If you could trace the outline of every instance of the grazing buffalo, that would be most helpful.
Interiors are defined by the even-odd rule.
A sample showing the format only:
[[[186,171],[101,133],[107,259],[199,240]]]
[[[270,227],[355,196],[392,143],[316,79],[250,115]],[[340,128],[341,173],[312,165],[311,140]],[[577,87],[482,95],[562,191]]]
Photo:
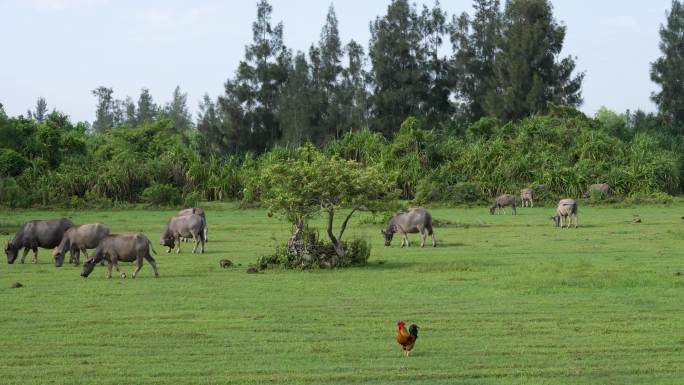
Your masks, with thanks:
[[[534,190],[530,188],[525,188],[521,190],[520,195],[520,203],[521,207],[534,207]]]
[[[54,248],[60,243],[67,229],[71,228],[74,224],[68,219],[58,219],[56,220],[33,220],[25,223],[16,234],[13,240],[7,243],[5,250],[9,264],[13,264],[17,257],[20,249],[24,247],[24,252],[20,263],[24,263],[29,249],[34,251],[34,263],[38,263],[38,247],[45,248]]]
[[[126,278],[126,274],[119,269],[117,261],[130,262],[136,261],[136,268],[132,276],[134,279],[142,267],[143,259],[146,259],[153,269],[156,277],[159,277],[159,275],[156,264],[150,253],[150,249],[156,254],[148,238],[143,233],[133,233],[135,234],[113,235],[109,235],[102,239],[90,258],[85,261],[81,275],[82,277],[87,278],[93,270],[96,263],[106,260],[109,262],[107,278],[111,278],[112,268],[114,267],[121,274],[121,278]]]
[[[201,208],[187,208],[189,209],[184,209],[179,211],[176,216],[185,216],[195,214],[200,216],[204,219],[205,225],[203,232],[204,242],[208,242],[208,234],[206,218],[205,211]],[[187,238],[183,238],[183,240],[187,240]]]
[[[385,246],[390,246],[394,233],[399,232],[402,236],[401,247],[409,247],[409,243],[407,233],[420,233],[422,237],[421,247],[424,247],[427,235],[432,236],[432,246],[436,248],[436,241],[433,230],[432,218],[429,212],[423,208],[414,208],[405,213],[398,213],[393,216],[389,222],[386,229],[380,231],[384,236],[385,242]]]
[[[86,224],[69,228],[64,234],[60,244],[54,250],[53,254],[56,266],[61,267],[64,261],[65,252],[70,251],[72,256],[72,262],[77,267],[80,263],[80,253],[82,250],[86,258],[88,258],[87,249],[92,249],[96,248],[100,241],[104,238],[109,235],[110,231],[108,227],[101,223]]]
[[[192,238],[194,245],[192,253],[195,253],[199,243],[201,243],[201,252],[204,253],[204,230],[206,226],[204,219],[200,215],[192,214],[191,215],[177,216],[170,219],[165,229],[160,238],[160,244],[169,248],[166,252],[170,252],[175,246],[177,243],[177,253],[180,253],[181,244],[180,241],[181,238]]]
[[[599,191],[606,195],[606,196],[610,196],[613,195],[614,191],[609,184],[605,183],[600,183],[602,184],[594,184],[590,185],[588,191],[584,194],[584,198],[590,198],[592,194],[593,191]]]
[[[496,212],[499,213],[503,210],[504,215],[506,206],[511,206],[514,215],[517,215],[516,208],[515,195],[504,194],[497,197],[494,202],[490,208],[490,212],[492,215]]]
[[[577,202],[573,199],[564,199],[559,201],[556,212],[556,214],[552,219],[554,220],[556,227],[565,227],[569,228],[572,222],[573,216],[575,220],[575,228],[579,227],[578,220],[578,207]]]

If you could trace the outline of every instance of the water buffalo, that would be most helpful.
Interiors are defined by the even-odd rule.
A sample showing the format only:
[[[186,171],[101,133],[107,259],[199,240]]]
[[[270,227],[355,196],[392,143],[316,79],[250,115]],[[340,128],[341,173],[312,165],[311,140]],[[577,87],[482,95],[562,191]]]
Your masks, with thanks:
[[[557,208],[556,214],[552,219],[554,220],[556,227],[565,227],[569,228],[572,222],[573,216],[575,220],[575,228],[579,227],[578,220],[578,207],[577,202],[573,199],[563,199],[559,201]]]
[[[606,195],[606,196],[610,196],[613,195],[614,191],[609,184],[605,183],[601,183],[599,184],[594,184],[590,185],[588,191],[584,194],[584,198],[590,198],[592,194],[593,191],[599,191]]]
[[[516,208],[515,195],[504,194],[497,197],[494,202],[490,208],[490,213],[493,215],[495,212],[500,213],[503,209],[505,215],[505,206],[511,206],[514,215],[517,215]]]
[[[393,216],[389,222],[386,229],[381,231],[385,240],[385,246],[390,246],[394,233],[399,232],[402,236],[401,247],[409,247],[409,243],[407,233],[420,233],[422,237],[421,247],[424,247],[427,235],[432,236],[432,246],[436,248],[436,241],[433,230],[432,218],[429,212],[423,208],[414,208],[405,213],[398,213]]]
[[[55,220],[33,220],[25,223],[16,234],[13,240],[7,243],[5,250],[9,264],[13,264],[17,257],[20,249],[24,247],[24,252],[20,263],[24,263],[29,249],[33,250],[34,256],[34,263],[38,263],[38,247],[45,248],[53,248],[60,244],[66,230],[72,227],[73,223],[68,219],[63,218]]]
[[[126,274],[119,269],[117,261],[130,262],[136,261],[136,268],[132,276],[135,279],[142,266],[143,258],[147,260],[154,270],[155,277],[159,277],[158,269],[155,262],[150,253],[150,249],[156,254],[148,238],[143,233],[133,233],[135,234],[111,235],[107,236],[101,240],[91,256],[85,261],[81,275],[82,277],[87,278],[93,270],[96,263],[106,260],[109,262],[107,278],[111,278],[112,270],[113,266],[119,272],[122,278],[126,278]]]
[[[187,208],[189,209],[184,209],[179,211],[176,216],[185,216],[194,214],[199,215],[203,218],[205,222],[205,226],[203,230],[204,240],[204,242],[208,242],[208,232],[207,227],[206,216],[205,211],[201,208]],[[183,240],[187,240],[187,238],[183,238]]]
[[[520,195],[520,203],[521,207],[534,207],[534,201],[533,203],[534,195],[534,190],[530,188],[525,188],[521,190]]]
[[[199,243],[201,243],[201,252],[204,253],[204,230],[206,226],[204,219],[200,215],[194,214],[183,216],[177,216],[170,219],[164,231],[160,237],[160,244],[169,248],[166,252],[170,252],[175,246],[177,243],[177,253],[180,253],[181,244],[180,241],[181,238],[192,238],[194,245],[192,253],[195,253]]]
[[[104,237],[108,236],[110,232],[108,227],[100,222],[93,224],[86,224],[69,228],[64,234],[60,244],[54,250],[53,254],[56,266],[61,267],[64,261],[64,256],[67,251],[71,251],[72,256],[72,261],[76,267],[80,264],[80,254],[81,250],[88,259],[87,248],[94,249]]]

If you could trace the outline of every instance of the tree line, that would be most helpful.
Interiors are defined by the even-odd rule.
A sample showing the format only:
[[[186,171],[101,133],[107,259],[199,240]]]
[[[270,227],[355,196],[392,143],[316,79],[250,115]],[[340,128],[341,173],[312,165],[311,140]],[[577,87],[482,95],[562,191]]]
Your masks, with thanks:
[[[498,0],[474,0],[474,12],[449,17],[438,3],[420,8],[403,0],[390,1],[385,13],[370,23],[371,37],[367,50],[358,42],[341,43],[334,7],[330,7],[318,42],[305,52],[292,52],[283,42],[284,25],[271,21],[272,9],[267,0],[260,0],[253,28],[253,41],[246,46],[245,56],[217,99],[204,95],[196,120],[190,115],[186,95],[176,86],[169,103],[158,105],[145,87],[137,98],[116,99],[112,88],[99,87],[92,92],[97,101],[94,123],[73,123],[65,113],[49,109],[43,97],[24,116],[8,117],[0,105],[0,205],[27,206],[38,204],[73,205],[145,201],[151,203],[177,204],[205,199],[240,199],[246,204],[260,201],[260,189],[252,182],[270,161],[288,159],[296,148],[309,142],[328,156],[377,166],[390,177],[402,198],[424,201],[467,202],[485,199],[494,194],[537,184],[547,185],[549,196],[577,196],[587,183],[609,182],[622,194],[681,193],[684,167],[682,136],[684,125],[684,7],[675,0],[660,33],[662,56],[651,65],[651,76],[661,89],[652,96],[660,111],[653,115],[642,111],[618,113],[602,109],[592,119],[578,112],[584,74],[576,71],[574,57],[560,57],[566,28],[554,18],[552,5],[546,0],[509,0],[503,7]]]

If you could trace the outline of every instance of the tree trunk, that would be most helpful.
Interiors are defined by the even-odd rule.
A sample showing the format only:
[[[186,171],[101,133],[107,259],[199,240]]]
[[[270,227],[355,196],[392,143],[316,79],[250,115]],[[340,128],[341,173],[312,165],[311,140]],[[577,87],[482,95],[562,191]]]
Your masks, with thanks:
[[[328,209],[328,218],[327,233],[335,249],[335,251],[339,258],[345,258],[345,251],[342,245],[340,239],[336,238],[333,232],[333,228],[334,210],[332,209]]]

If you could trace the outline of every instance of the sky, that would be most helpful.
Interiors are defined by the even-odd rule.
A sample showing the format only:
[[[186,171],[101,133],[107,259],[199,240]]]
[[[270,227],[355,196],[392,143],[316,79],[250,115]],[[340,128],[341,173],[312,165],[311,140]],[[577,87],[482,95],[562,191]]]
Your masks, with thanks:
[[[136,101],[142,87],[149,88],[156,103],[167,103],[177,84],[188,94],[188,104],[194,114],[203,94],[208,93],[213,98],[223,93],[225,80],[233,75],[251,39],[251,25],[256,15],[256,1],[235,0],[0,0],[0,34],[3,38],[0,59],[0,101],[9,115],[25,114],[38,97],[45,97],[49,106],[70,115],[73,121],[94,120],[96,101],[90,91],[100,86],[112,87],[116,98],[132,96]],[[648,111],[656,110],[649,96],[657,89],[649,77],[650,64],[660,56],[658,31],[672,0],[552,0],[555,18],[567,26],[563,56],[577,56],[577,70],[586,72],[583,88],[584,103],[580,109],[591,116],[602,106],[618,112],[640,109]],[[274,22],[283,21],[285,44],[295,51],[307,51],[311,44],[318,41],[330,1],[310,0],[272,0]],[[369,38],[369,22],[385,12],[389,0],[333,0],[343,43],[353,39],[367,47]],[[472,11],[472,0],[441,0],[441,6],[451,15]],[[415,2],[432,6],[433,0]]]

